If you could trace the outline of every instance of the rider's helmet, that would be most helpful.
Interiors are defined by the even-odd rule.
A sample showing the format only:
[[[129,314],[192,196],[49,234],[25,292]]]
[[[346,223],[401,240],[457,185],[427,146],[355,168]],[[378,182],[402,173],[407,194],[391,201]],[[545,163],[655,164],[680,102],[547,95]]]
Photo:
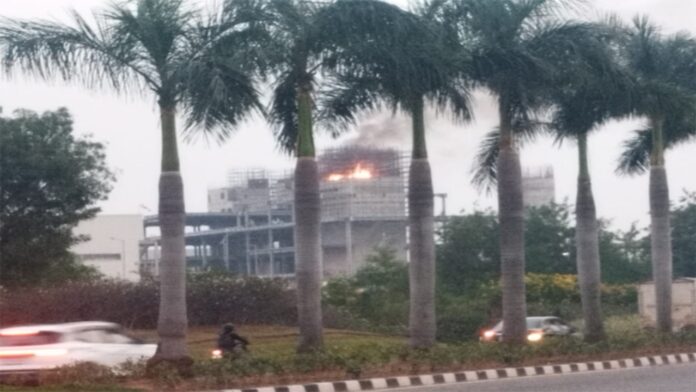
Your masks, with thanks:
[[[234,331],[234,325],[230,323],[228,323],[223,326],[223,332],[226,333],[230,333]]]

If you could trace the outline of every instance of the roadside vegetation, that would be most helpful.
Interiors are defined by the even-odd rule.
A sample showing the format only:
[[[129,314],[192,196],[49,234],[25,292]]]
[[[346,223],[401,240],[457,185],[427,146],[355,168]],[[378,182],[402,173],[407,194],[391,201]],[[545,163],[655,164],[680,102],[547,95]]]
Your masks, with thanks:
[[[208,359],[218,331],[217,327],[198,327],[190,329],[188,347],[195,361],[192,378],[182,378],[175,368],[163,365],[147,372],[145,362],[127,364],[116,371],[94,365],[84,364],[63,368],[52,376],[42,379],[39,391],[68,391],[193,390],[314,382],[330,380],[355,379],[493,368],[527,366],[627,358],[647,355],[696,351],[696,332],[664,335],[643,329],[636,315],[607,317],[606,322],[607,339],[596,343],[587,343],[578,338],[549,339],[540,343],[519,347],[474,341],[439,343],[431,350],[410,349],[406,336],[395,336],[330,329],[325,330],[325,347],[319,351],[301,354],[294,352],[299,329],[292,327],[241,325],[238,331],[252,341],[248,354],[230,361]],[[135,335],[156,340],[156,330],[135,330]],[[22,387],[8,387],[10,391],[23,391]]]

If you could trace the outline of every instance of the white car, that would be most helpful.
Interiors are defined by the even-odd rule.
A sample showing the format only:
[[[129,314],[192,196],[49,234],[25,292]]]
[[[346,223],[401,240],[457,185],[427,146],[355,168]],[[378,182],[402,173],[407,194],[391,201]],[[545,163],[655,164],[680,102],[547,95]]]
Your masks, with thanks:
[[[559,318],[552,316],[541,316],[539,317],[526,317],[526,323],[528,331],[527,340],[530,342],[537,342],[548,336],[572,336],[577,333],[577,329]],[[502,341],[503,323],[501,320],[493,328],[483,331],[479,340],[485,342]]]
[[[45,325],[32,325],[12,327],[0,329],[0,375],[28,373],[32,373],[78,362],[91,362],[106,366],[115,366],[130,360],[136,361],[140,359],[152,357],[156,350],[156,344],[145,344],[124,334],[120,326],[114,323],[97,321],[95,322],[79,322]]]

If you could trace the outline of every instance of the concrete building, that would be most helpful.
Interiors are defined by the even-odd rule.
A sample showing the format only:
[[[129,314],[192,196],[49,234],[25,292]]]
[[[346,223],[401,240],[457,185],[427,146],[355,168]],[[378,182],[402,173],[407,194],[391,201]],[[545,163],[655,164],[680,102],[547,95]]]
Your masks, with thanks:
[[[81,222],[73,231],[75,235],[83,236],[86,240],[73,246],[71,251],[77,255],[82,263],[96,268],[99,272],[108,277],[135,281],[140,279],[139,264],[139,243],[144,239],[143,222],[143,215],[99,215],[92,219]]]
[[[523,197],[525,208],[532,207],[537,207],[555,202],[555,182],[553,169],[550,165],[544,167],[532,169],[528,168],[524,170],[522,179]]]
[[[404,160],[399,150],[349,147],[324,151],[318,158],[322,216],[321,230],[324,273],[326,277],[351,274],[360,267],[368,254],[378,246],[393,248],[400,259],[406,260],[406,200]],[[227,187],[212,189],[208,192],[209,213],[187,215],[187,265],[192,269],[219,268],[246,275],[293,277],[295,270],[294,250],[293,179],[291,175],[274,175],[261,170],[230,173]],[[157,274],[159,264],[159,237],[149,235],[141,244],[141,259],[144,274]],[[156,217],[145,218],[146,231],[158,225]]]

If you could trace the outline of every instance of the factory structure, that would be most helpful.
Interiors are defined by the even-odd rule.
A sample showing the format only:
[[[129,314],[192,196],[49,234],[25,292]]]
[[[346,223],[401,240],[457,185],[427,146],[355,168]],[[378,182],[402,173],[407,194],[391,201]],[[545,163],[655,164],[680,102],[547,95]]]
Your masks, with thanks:
[[[544,166],[535,168],[526,168],[523,172],[522,183],[524,208],[534,207],[539,207],[555,202],[555,182],[553,166]]]
[[[407,260],[407,226],[405,157],[402,152],[390,149],[355,147],[344,147],[324,151],[317,159],[320,177],[321,219],[321,244],[324,276],[329,277],[352,274],[360,267],[368,255],[378,246],[392,248],[400,260]],[[260,170],[230,172],[226,186],[208,190],[208,212],[186,214],[186,241],[187,263],[190,270],[220,269],[243,275],[270,277],[293,277],[295,272],[294,245],[294,198],[292,173],[279,174]],[[145,237],[140,243],[141,274],[153,276],[158,275],[160,256],[159,222],[156,215],[144,218]]]

